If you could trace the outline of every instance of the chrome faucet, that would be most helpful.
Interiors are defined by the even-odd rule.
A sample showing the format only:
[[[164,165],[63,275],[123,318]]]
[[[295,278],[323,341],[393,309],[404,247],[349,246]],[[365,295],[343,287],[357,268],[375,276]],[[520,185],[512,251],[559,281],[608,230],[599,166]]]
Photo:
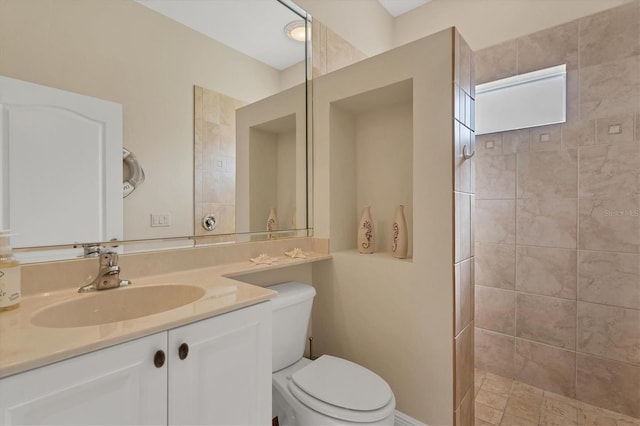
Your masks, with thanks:
[[[128,280],[123,280],[119,278],[120,268],[117,264],[118,260],[118,254],[115,252],[107,249],[103,249],[100,251],[99,264],[99,270],[97,275],[93,281],[79,288],[77,292],[89,292],[98,290],[102,290],[126,286],[132,283]]]

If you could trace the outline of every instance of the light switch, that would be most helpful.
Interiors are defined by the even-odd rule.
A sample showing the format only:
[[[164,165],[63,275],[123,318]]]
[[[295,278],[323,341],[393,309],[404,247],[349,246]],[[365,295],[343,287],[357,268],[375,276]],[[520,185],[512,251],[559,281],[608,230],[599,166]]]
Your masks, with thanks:
[[[171,217],[170,213],[157,213],[155,214],[151,214],[151,227],[167,227],[171,226]]]
[[[540,142],[548,142],[550,139],[550,134],[548,133],[543,133],[541,134],[540,135]]]
[[[494,147],[494,141],[492,140],[486,142],[485,147],[487,149],[493,149]]]

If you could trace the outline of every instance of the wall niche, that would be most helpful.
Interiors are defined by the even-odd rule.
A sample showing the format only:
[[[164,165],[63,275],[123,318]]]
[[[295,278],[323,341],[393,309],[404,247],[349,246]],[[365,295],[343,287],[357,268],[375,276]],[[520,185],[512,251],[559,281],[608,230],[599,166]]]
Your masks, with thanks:
[[[371,206],[375,230],[375,256],[391,257],[392,227],[397,206],[403,204],[409,237],[408,260],[412,256],[413,234],[413,80],[409,79],[332,102],[330,108],[330,129],[332,144],[332,160],[336,160],[331,177],[339,193],[332,208],[343,211],[341,223],[334,224],[341,228],[340,237],[332,240],[332,249],[337,250],[357,250],[357,228],[362,209],[367,205]]]

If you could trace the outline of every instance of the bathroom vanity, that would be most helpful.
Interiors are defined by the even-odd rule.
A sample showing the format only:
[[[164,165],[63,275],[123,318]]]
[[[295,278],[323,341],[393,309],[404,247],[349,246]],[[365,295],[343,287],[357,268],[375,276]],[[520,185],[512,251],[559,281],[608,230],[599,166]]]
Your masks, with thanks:
[[[263,302],[256,305],[96,351],[9,377],[0,381],[0,407],[8,424],[262,424],[270,419],[271,343],[271,313],[270,302]]]
[[[311,254],[305,259],[279,258],[275,265],[255,265],[247,261],[135,279],[133,286],[80,295],[75,288],[26,296],[19,309],[0,315],[0,424],[267,424],[271,421],[272,313],[270,299],[277,293],[267,288],[252,285],[229,278],[326,259],[327,255]],[[152,294],[165,295],[172,286],[199,288],[196,300],[168,310],[113,322],[113,314],[131,318],[130,306],[124,301],[128,292],[134,302],[146,306],[165,302]],[[98,299],[108,299],[109,313],[103,313]],[[76,315],[57,315],[66,307],[76,311]],[[92,304],[90,309],[78,309],[86,303]],[[116,294],[124,297],[119,303],[114,298]],[[77,326],[84,320],[92,325]],[[146,303],[137,299],[143,293]]]

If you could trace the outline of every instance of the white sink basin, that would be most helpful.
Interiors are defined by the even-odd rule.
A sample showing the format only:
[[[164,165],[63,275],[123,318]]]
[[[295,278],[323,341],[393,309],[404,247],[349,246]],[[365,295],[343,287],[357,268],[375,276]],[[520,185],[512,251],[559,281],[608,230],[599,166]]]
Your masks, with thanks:
[[[47,307],[34,314],[30,321],[36,326],[50,328],[63,328],[93,326],[138,318],[170,310],[193,302],[201,298],[205,294],[205,290],[197,286],[175,284],[151,286],[118,288],[100,291],[89,294],[78,294],[77,298]]]

